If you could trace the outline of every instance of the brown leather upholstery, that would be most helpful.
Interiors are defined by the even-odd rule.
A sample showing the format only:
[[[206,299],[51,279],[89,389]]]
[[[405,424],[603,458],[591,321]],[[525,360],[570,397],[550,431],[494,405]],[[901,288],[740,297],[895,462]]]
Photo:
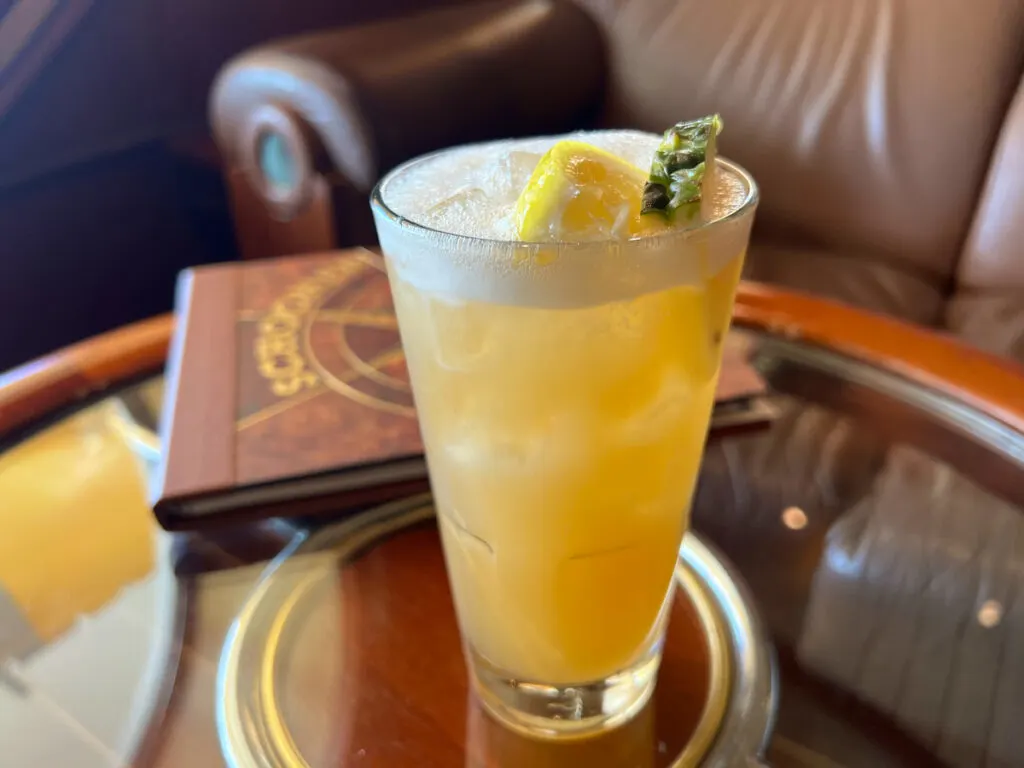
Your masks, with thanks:
[[[941,319],[945,300],[944,281],[921,270],[902,268],[865,249],[836,249],[819,246],[808,246],[796,240],[766,236],[763,229],[755,226],[755,235],[749,251],[744,276],[748,279],[784,286],[855,305],[859,307],[928,325],[934,324]]]
[[[941,13],[930,0],[861,0],[831,4],[810,0],[716,0],[581,0],[600,20],[610,45],[611,80],[608,120],[659,130],[685,115],[721,111],[725,121],[723,149],[753,172],[763,190],[759,219],[766,224],[790,226],[801,236],[830,249],[857,251],[947,277],[953,269],[1002,116],[1020,76],[1024,7],[1016,0],[991,0],[942,6]]]
[[[970,232],[958,266],[956,292],[947,305],[946,320],[949,328],[979,347],[1024,362],[1024,79],[1022,79],[1015,99],[1005,120]]]
[[[530,0],[515,3],[481,4],[265,46],[239,58],[223,73],[210,106],[222,149],[236,167],[252,168],[252,131],[244,125],[258,104],[276,104],[305,121],[324,150],[334,185],[365,191],[383,170],[418,152],[488,136],[557,130],[599,104],[595,89],[605,80],[603,122],[658,130],[682,116],[718,109],[725,116],[724,150],[753,170],[764,192],[747,276],[816,292],[925,323],[942,323],[945,299],[1003,116],[1021,74],[1024,6],[1014,0],[988,0],[935,13],[924,0],[880,0],[827,4],[811,0],[694,2],[690,0]],[[286,219],[292,214],[271,210],[271,218]],[[347,243],[343,226],[332,236]]]
[[[1024,362],[1024,289],[1012,286],[1004,289],[998,288],[983,290],[962,289],[951,298],[947,306],[947,318],[949,326],[960,336],[979,348]]]
[[[748,276],[817,292],[922,322],[933,323],[942,319],[942,294],[955,266],[1002,114],[1020,75],[1024,6],[1012,0],[950,6],[935,14],[928,2],[867,0],[824,4],[815,0],[694,2],[689,0],[581,0],[600,20],[608,40],[611,69],[607,121],[658,130],[683,115],[719,110],[725,119],[724,150],[751,170],[763,188],[757,240],[748,265]]]
[[[405,159],[443,146],[489,138],[565,130],[584,123],[594,114],[603,86],[603,55],[599,32],[588,15],[572,3],[526,0],[510,3],[500,0],[435,10],[355,28],[282,41],[237,57],[219,75],[210,100],[216,137],[233,173],[232,184],[237,215],[248,222],[258,217],[258,203],[235,175],[242,174],[254,190],[268,189],[259,158],[260,137],[274,131],[285,139],[290,160],[298,169],[294,191],[283,199],[264,193],[265,217],[288,221],[304,212],[314,196],[332,209],[336,219],[345,217],[342,203],[361,205],[362,220],[338,227],[336,244],[351,244],[372,232],[363,201],[382,172]],[[329,201],[313,176],[328,176],[342,200]],[[250,255],[267,255],[260,241],[242,234],[243,250]],[[262,239],[279,237],[273,225],[264,226]],[[288,228],[301,239],[304,221]]]
[[[975,214],[974,220],[960,259],[957,276],[960,285],[968,288],[989,289],[1024,288],[1024,179],[1024,78],[1021,78],[1013,101],[1002,123],[1000,134]]]
[[[575,126],[585,117],[587,108],[598,100],[602,85],[601,50],[597,33],[587,16],[571,4],[527,0],[513,3],[495,2],[437,10],[348,30],[284,41],[233,60],[219,77],[212,94],[215,131],[231,161],[244,162],[246,151],[231,140],[244,130],[254,108],[270,102],[289,108],[313,128],[335,167],[358,188],[368,192],[382,171],[411,156],[453,143]]]

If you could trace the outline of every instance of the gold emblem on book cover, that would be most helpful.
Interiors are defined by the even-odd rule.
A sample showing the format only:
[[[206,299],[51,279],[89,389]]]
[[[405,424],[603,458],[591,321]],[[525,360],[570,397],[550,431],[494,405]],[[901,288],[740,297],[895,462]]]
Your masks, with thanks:
[[[325,388],[371,408],[414,417],[412,397],[383,263],[378,257],[366,252],[338,259],[291,286],[260,319],[253,349],[259,371],[276,396],[286,398]]]

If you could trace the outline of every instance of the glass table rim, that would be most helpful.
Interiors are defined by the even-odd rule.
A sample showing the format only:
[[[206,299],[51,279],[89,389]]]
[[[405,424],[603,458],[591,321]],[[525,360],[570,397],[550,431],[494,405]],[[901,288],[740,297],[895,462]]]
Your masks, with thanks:
[[[875,392],[892,397],[903,406],[920,411],[963,436],[1013,460],[1024,469],[1024,366],[973,347],[947,333],[794,291],[784,290],[748,281],[739,287],[733,319],[734,326],[760,333],[767,346],[779,349],[793,362],[802,362],[843,382],[862,385]]]

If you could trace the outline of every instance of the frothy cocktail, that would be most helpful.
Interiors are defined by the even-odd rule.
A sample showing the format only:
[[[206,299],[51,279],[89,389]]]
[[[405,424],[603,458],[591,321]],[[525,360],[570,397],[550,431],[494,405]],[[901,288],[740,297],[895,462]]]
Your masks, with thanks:
[[[553,732],[612,723],[638,709],[649,693],[659,657],[664,611],[710,418],[722,349],[757,196],[749,177],[729,163],[714,164],[700,204],[685,221],[645,221],[634,215],[659,136],[633,132],[598,132],[565,137],[502,142],[459,148],[408,163],[385,178],[375,194],[375,209],[425,443],[451,584],[473,671],[486,704],[524,727]]]

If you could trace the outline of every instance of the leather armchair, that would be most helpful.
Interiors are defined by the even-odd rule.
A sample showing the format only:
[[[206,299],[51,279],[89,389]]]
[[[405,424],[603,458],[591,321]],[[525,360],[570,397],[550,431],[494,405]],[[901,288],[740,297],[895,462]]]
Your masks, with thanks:
[[[245,53],[228,64],[217,79],[211,97],[212,126],[226,162],[241,249],[250,258],[369,243],[374,237],[366,200],[381,173],[404,160],[441,147],[499,137],[567,130],[594,121],[602,90],[605,71],[601,38],[596,23],[581,9],[569,3],[528,0],[510,3],[501,0],[442,9],[327,33],[286,40]]]
[[[1021,75],[1024,7],[1012,0],[993,0],[936,14],[886,5],[842,4],[826,9],[814,0],[789,0],[768,5],[741,0],[710,4],[675,0],[520,0],[471,4],[275,43],[242,54],[221,71],[210,102],[216,137],[227,161],[243,253],[252,257],[372,241],[364,200],[378,177],[392,166],[424,151],[497,136],[552,132],[599,123],[659,131],[681,117],[716,110],[726,118],[725,151],[753,171],[763,189],[747,276],[811,291],[926,324],[943,324],[951,284],[972,278],[971,248],[963,249],[1004,117]]]

